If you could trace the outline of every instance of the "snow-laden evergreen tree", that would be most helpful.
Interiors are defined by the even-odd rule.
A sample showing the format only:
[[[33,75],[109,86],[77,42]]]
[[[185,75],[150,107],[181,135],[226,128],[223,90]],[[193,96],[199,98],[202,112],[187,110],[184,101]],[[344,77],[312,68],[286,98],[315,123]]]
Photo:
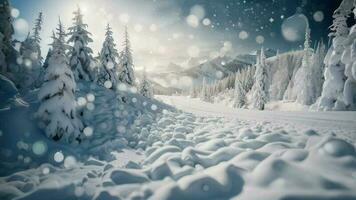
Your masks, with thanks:
[[[33,28],[33,38],[35,41],[35,42],[39,44],[41,40],[40,33],[40,32],[42,29],[43,20],[43,16],[42,12],[40,12],[37,19],[36,18],[35,24]]]
[[[326,68],[322,94],[317,103],[317,109],[322,110],[342,110],[346,109],[345,103],[343,97],[344,86],[346,78],[345,75],[345,65],[341,61],[341,56],[343,52],[346,39],[349,32],[349,29],[347,24],[347,20],[352,11],[354,0],[343,0],[340,5],[335,11],[333,15],[334,20],[332,25],[330,28],[332,32],[328,36],[333,37],[332,41],[332,45],[329,49],[324,61]]]
[[[42,29],[43,20],[43,16],[42,12],[40,12],[37,19],[36,19],[33,31],[32,37],[36,44],[36,55],[34,54],[31,56],[33,57],[32,60],[35,65],[34,65],[32,77],[35,79],[33,87],[39,88],[42,84],[43,79],[42,75],[44,74],[44,68],[42,67],[42,63],[43,59],[41,56],[41,51],[40,44],[41,40],[40,33]],[[37,58],[36,60],[34,59]]]
[[[142,79],[139,86],[139,93],[144,96],[148,98],[152,98],[153,96],[153,91],[152,86],[148,79],[147,80],[146,70],[144,70],[143,74]]]
[[[242,71],[241,75],[242,77],[241,76],[242,81],[242,85],[246,93],[251,90],[252,86],[253,88],[254,80],[254,75],[255,71],[253,66],[248,66],[247,68]]]
[[[111,28],[109,24],[107,24],[105,36],[105,40],[102,47],[100,54],[99,52],[100,71],[98,79],[98,83],[103,86],[106,81],[107,81],[111,82],[113,86],[116,86],[118,82],[118,78],[117,71],[118,69],[117,60],[119,56],[118,51],[117,53],[116,45],[113,38],[113,33]]]
[[[264,49],[262,48],[259,56],[257,59],[256,67],[255,76],[254,75],[255,80],[252,93],[252,106],[257,109],[261,110],[265,110],[265,105],[267,101],[267,90],[266,88],[267,76],[266,61],[265,63],[266,58],[264,53]]]
[[[344,102],[348,110],[356,110],[356,25],[354,24],[351,28],[349,33],[345,42],[345,49],[343,53],[342,54],[341,61],[345,66],[345,76],[348,78],[346,79],[343,92]],[[354,14],[356,14],[356,1],[354,1],[353,10]],[[356,15],[353,16],[356,18]]]
[[[119,81],[122,83],[130,85],[135,85],[134,67],[133,62],[132,54],[131,45],[129,38],[127,27],[125,27],[124,38],[123,49],[120,54],[119,72],[118,77]]]
[[[297,102],[304,105],[309,105],[315,102],[315,92],[313,82],[314,74],[312,70],[313,70],[311,59],[312,52],[310,48],[310,30],[309,25],[307,25],[305,33],[304,49],[302,62],[302,66],[301,66],[296,74],[295,80],[296,80],[294,91],[297,98],[296,99]]]
[[[12,25],[11,8],[11,7],[8,0],[1,0],[0,3],[0,40],[1,38],[0,45],[0,72],[4,74],[10,71],[10,69],[8,69],[8,59],[13,49],[11,44],[12,38],[13,33],[14,35],[14,30]]]
[[[202,101],[208,101],[209,97],[208,99],[207,89],[207,85],[205,77],[204,76],[202,85],[201,90],[199,96]]]
[[[92,55],[93,51],[88,45],[89,43],[94,41],[90,38],[91,34],[87,30],[88,25],[83,22],[83,15],[79,7],[73,12],[74,16],[73,21],[73,26],[68,28],[69,32],[68,35],[70,36],[68,42],[72,44],[72,48],[70,49],[69,56],[70,54],[69,63],[71,68],[74,73],[76,80],[80,80],[93,81],[95,78],[95,67],[92,62],[93,58]]]
[[[234,97],[235,95],[235,100],[234,107],[241,108],[246,104],[246,92],[244,87],[243,86],[243,80],[240,79],[243,79],[242,74],[241,72],[238,72],[236,76],[235,85],[235,91]]]
[[[81,141],[81,131],[83,127],[82,123],[76,114],[76,102],[74,94],[76,86],[73,73],[68,64],[68,60],[66,54],[65,36],[63,32],[58,31],[57,36],[53,33],[52,54],[49,59],[49,64],[45,71],[44,82],[39,91],[38,97],[41,102],[40,106],[36,114],[39,119],[43,124],[46,135],[56,141],[61,140],[70,143],[76,143]]]
[[[16,75],[18,84],[21,88],[19,89],[33,89],[39,87],[41,84],[41,80],[40,76],[42,69],[42,61],[40,44],[41,40],[40,34],[41,28],[42,30],[43,16],[41,12],[40,12],[35,22],[32,34],[29,34],[27,38],[21,43],[20,54],[21,59],[23,63],[19,63],[20,65],[19,71]]]
[[[323,63],[326,53],[326,47],[323,41],[321,40],[320,40],[317,45],[315,52],[312,57],[312,70],[313,76],[312,80],[313,80],[314,97],[314,101],[316,101],[317,98],[320,97],[324,80],[324,74],[325,68],[324,61]]]
[[[286,78],[282,78],[288,73],[288,69],[284,64],[282,61],[281,54],[280,56],[279,51],[277,51],[275,69],[276,67],[275,73],[271,74],[272,78],[272,83],[270,87],[270,92],[271,100],[282,100],[283,98],[284,93],[288,86],[288,82],[287,82]]]

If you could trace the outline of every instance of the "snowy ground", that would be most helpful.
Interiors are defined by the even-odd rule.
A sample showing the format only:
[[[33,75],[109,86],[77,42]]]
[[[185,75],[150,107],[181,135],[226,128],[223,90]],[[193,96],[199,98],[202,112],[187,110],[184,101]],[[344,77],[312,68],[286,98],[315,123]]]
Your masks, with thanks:
[[[288,200],[321,199],[332,199],[349,200],[356,199],[356,157],[355,146],[356,114],[352,112],[313,113],[299,112],[266,112],[235,110],[219,105],[214,105],[185,97],[176,97],[158,96],[157,98],[186,112],[174,112],[164,111],[161,117],[151,125],[150,133],[142,130],[140,134],[149,134],[154,143],[143,149],[124,149],[118,152],[112,152],[116,159],[110,162],[100,161],[93,159],[64,163],[65,167],[55,167],[45,164],[33,169],[22,171],[0,179],[0,199],[29,199],[34,200],[49,199],[93,199],[97,200],[112,199],[152,199],[156,200],[173,199],[278,199]]]
[[[231,120],[235,119],[253,122],[267,122],[284,128],[287,127],[294,128],[298,130],[308,129],[312,129],[320,131],[324,134],[331,134],[333,133],[338,135],[338,137],[342,137],[350,142],[356,142],[356,112],[320,112],[298,111],[288,112],[290,111],[264,111],[241,109],[235,109],[227,106],[222,103],[220,104],[213,104],[206,102],[204,102],[196,98],[192,99],[184,96],[157,96],[158,99],[179,109],[186,112],[192,113],[197,116],[208,117],[222,117],[227,120]],[[288,103],[282,105],[279,102],[268,106],[275,108],[277,104],[281,107],[289,107],[290,110],[296,109],[297,105]]]

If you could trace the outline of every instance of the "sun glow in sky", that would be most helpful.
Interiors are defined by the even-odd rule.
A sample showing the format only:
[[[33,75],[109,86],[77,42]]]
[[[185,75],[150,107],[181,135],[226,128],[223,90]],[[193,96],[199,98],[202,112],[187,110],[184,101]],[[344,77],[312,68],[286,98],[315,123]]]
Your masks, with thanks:
[[[105,34],[105,26],[109,22],[113,29],[115,41],[119,50],[122,46],[124,26],[128,26],[133,51],[136,71],[145,68],[149,71],[164,71],[166,66],[170,63],[176,63],[182,65],[192,58],[202,60],[223,55],[234,55],[240,53],[247,53],[263,46],[276,49],[287,50],[299,48],[303,41],[292,42],[284,40],[281,34],[281,26],[284,19],[293,15],[300,2],[291,3],[285,0],[267,2],[260,0],[243,1],[237,0],[205,0],[174,0],[170,1],[164,0],[64,0],[59,1],[37,0],[10,0],[13,6],[16,17],[14,22],[17,26],[16,38],[21,40],[26,36],[40,10],[44,15],[44,23],[42,33],[42,54],[45,55],[51,41],[50,37],[57,24],[59,16],[67,29],[72,24],[73,12],[79,5],[84,15],[84,22],[88,24],[88,29],[92,34],[94,42],[90,44],[95,56],[100,51]],[[320,32],[312,31],[312,37],[317,38],[324,37],[330,20],[328,10],[332,10],[332,6],[328,7],[313,0],[314,6],[307,6],[314,9],[301,11],[307,15],[309,20],[314,22],[310,25]],[[325,19],[314,20],[317,11],[325,15]],[[325,0],[332,4],[334,0]]]

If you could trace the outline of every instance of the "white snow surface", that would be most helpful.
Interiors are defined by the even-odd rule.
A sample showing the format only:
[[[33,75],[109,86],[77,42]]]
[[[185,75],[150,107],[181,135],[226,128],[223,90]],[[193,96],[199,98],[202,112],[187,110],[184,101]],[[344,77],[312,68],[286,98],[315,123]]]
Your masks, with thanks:
[[[109,161],[100,161],[93,158],[86,160],[78,160],[76,164],[69,167],[54,167],[48,164],[0,178],[0,199],[25,199],[30,200],[55,199],[149,199],[153,200],[176,199],[282,199],[286,200],[319,199],[334,199],[347,200],[356,199],[356,154],[355,150],[356,134],[356,112],[297,112],[259,111],[235,109],[218,104],[212,104],[180,96],[157,96],[155,97],[183,111],[163,111],[162,116],[151,124],[151,129],[142,128],[140,135],[149,135],[150,141],[141,136],[138,148],[112,152],[116,159]],[[139,147],[145,141],[146,145]]]

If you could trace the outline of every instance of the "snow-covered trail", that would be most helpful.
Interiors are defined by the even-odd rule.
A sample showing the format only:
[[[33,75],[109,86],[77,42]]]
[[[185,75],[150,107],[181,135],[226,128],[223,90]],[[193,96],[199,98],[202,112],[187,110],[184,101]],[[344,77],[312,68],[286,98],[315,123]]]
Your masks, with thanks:
[[[268,122],[278,124],[282,126],[287,125],[300,129],[313,129],[325,132],[343,134],[339,136],[355,143],[356,139],[356,112],[318,112],[296,111],[288,112],[290,111],[261,111],[255,110],[235,109],[222,104],[214,104],[202,101],[198,99],[194,99],[184,96],[168,96],[158,95],[156,98],[185,112],[191,113],[197,116],[206,117],[222,117],[228,120],[234,119],[261,122]]]

